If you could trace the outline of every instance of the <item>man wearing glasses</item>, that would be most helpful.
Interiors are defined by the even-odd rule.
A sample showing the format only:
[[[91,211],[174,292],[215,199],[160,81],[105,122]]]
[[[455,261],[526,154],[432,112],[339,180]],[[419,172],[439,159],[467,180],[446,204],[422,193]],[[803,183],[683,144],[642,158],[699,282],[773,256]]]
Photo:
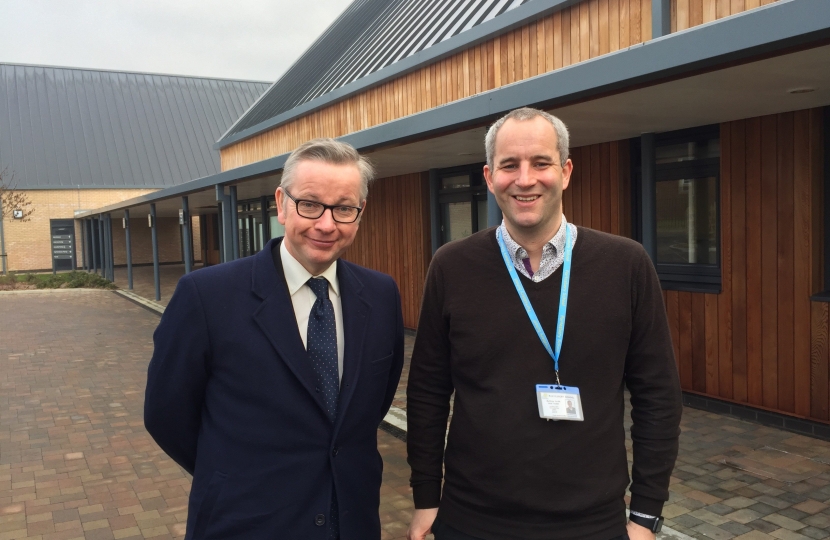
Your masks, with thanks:
[[[304,143],[288,157],[276,196],[279,222],[285,226],[285,237],[271,240],[258,255],[197,271],[182,278],[154,336],[155,350],[149,367],[145,406],[145,425],[160,447],[193,476],[188,510],[186,538],[355,540],[380,539],[379,504],[382,464],[377,448],[377,429],[394,396],[403,363],[403,326],[398,289],[391,277],[338,259],[355,239],[373,172],[369,163],[350,146],[327,138]]]

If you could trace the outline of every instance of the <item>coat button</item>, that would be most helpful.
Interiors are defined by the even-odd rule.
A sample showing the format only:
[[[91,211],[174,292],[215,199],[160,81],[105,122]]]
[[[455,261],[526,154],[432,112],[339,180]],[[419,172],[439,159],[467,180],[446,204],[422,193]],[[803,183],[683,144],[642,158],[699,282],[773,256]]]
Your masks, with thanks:
[[[333,456],[337,456],[339,449],[335,447],[332,451],[332,454]]]
[[[325,516],[322,514],[318,514],[315,518],[315,524],[318,526],[323,526],[325,523]]]

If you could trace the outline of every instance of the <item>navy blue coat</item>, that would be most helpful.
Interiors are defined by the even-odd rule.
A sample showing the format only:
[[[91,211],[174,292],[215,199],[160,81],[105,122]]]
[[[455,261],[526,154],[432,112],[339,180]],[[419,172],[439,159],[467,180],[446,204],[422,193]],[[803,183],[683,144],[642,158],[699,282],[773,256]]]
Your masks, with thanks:
[[[315,390],[315,376],[301,340],[281,266],[275,265],[271,250],[280,239],[273,240],[257,255],[197,271],[182,277],[154,335],[155,350],[149,366],[145,405],[145,426],[161,448],[194,477],[188,506],[187,539],[233,539],[326,540],[327,528],[320,518],[328,520],[333,484],[337,492],[342,540],[380,539],[379,500],[383,463],[377,448],[377,430],[392,401],[403,365],[403,327],[398,288],[390,276],[339,260],[338,269],[344,328],[344,361],[338,418],[333,425],[327,418],[320,393]]]

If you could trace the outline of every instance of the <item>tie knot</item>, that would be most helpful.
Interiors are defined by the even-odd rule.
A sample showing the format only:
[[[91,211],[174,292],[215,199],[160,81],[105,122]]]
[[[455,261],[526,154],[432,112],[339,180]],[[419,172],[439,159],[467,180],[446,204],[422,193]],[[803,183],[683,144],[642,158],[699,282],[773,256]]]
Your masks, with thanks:
[[[324,300],[329,298],[328,285],[328,281],[324,278],[319,278],[317,279],[313,278],[309,279],[307,283],[318,299]]]

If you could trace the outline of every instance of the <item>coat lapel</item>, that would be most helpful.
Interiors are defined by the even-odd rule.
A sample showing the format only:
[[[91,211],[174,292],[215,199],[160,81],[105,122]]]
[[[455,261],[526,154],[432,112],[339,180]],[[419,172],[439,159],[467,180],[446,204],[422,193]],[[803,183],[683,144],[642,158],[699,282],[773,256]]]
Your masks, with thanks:
[[[252,291],[263,301],[253,315],[255,321],[283,360],[316,402],[324,414],[326,410],[320,393],[316,391],[315,375],[300,336],[294,314],[293,306],[288,291],[281,264],[275,266],[271,249],[280,242],[278,238],[268,242],[263,250],[257,254],[253,268]]]
[[[363,348],[371,307],[364,295],[364,286],[355,275],[347,263],[341,260],[338,264],[337,272],[340,289],[344,329],[344,363],[339,402],[338,417],[335,428],[335,436],[340,428],[359,379],[363,357]]]

